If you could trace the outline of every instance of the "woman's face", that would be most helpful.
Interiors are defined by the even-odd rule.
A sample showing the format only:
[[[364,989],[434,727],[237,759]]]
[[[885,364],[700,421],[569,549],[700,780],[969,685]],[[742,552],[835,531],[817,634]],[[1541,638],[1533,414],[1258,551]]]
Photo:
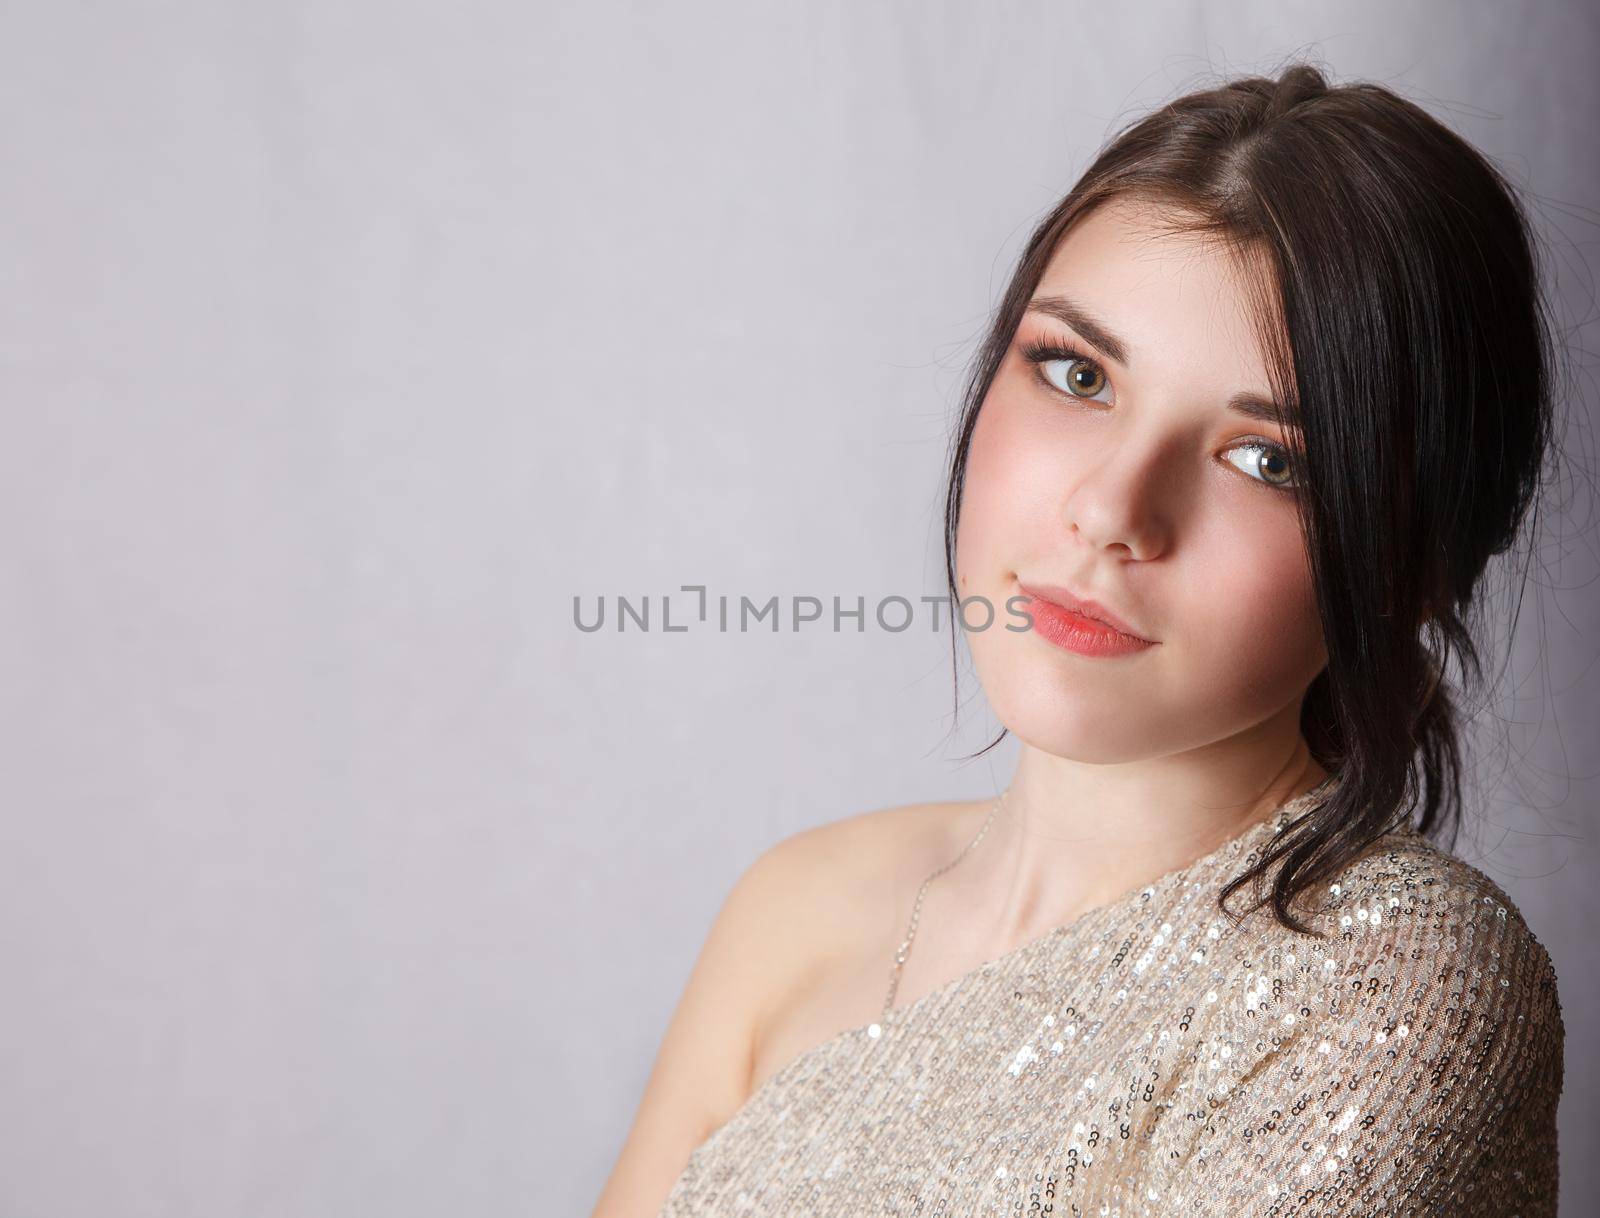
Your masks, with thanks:
[[[1235,395],[1271,396],[1267,367],[1254,335],[1242,270],[1226,250],[1201,238],[1156,235],[1140,223],[1149,211],[1115,200],[1082,217],[1060,242],[982,405],[971,441],[957,540],[957,580],[961,599],[983,596],[995,607],[992,626],[979,605],[966,612],[974,661],[994,712],[1017,737],[1053,755],[1101,764],[1163,756],[1224,741],[1295,705],[1327,661],[1286,456],[1297,435],[1228,407]],[[1098,602],[1153,645],[1122,655],[1087,655],[1058,645],[1039,630],[1009,631],[1022,620],[1006,601],[1043,584]],[[1079,353],[1045,354],[1035,363],[1025,354],[1030,345]]]

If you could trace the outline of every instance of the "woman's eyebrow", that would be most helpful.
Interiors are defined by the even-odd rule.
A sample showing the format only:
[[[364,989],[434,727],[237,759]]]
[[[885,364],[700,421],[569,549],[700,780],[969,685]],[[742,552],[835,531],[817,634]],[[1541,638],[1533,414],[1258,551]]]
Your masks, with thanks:
[[[1073,299],[1059,294],[1034,297],[1029,301],[1026,311],[1046,315],[1064,323],[1125,367],[1131,367],[1128,345]],[[1280,409],[1271,399],[1254,393],[1242,392],[1233,395],[1226,404],[1228,409],[1261,422],[1278,423],[1281,415],[1282,425],[1297,430],[1301,429],[1300,421],[1294,412]]]
[[[1131,367],[1126,344],[1078,303],[1064,295],[1033,297],[1027,307],[1027,311],[1044,314],[1065,323],[1118,362]]]
[[[1302,430],[1300,420],[1294,412],[1281,409],[1271,400],[1252,393],[1242,392],[1233,395],[1226,404],[1228,409],[1245,415],[1259,421],[1269,423],[1279,423],[1286,428],[1298,431]]]

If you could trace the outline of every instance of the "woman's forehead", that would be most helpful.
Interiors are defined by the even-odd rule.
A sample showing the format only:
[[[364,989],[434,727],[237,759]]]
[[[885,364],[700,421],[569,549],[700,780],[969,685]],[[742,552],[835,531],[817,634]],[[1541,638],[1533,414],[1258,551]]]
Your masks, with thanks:
[[[1270,300],[1259,269],[1242,265],[1238,255],[1214,238],[1156,233],[1113,216],[1096,214],[1069,232],[1056,249],[1030,301],[1028,312],[1055,318],[1132,371],[1155,370],[1162,362],[1185,362],[1226,349],[1235,379],[1242,371],[1265,372],[1256,317]]]
[[[1102,204],[1074,222],[1058,242],[1041,278],[1041,292],[1070,282],[1078,286],[1078,295],[1086,294],[1093,282],[1114,283],[1119,290],[1148,286],[1173,293],[1208,286],[1217,294],[1242,299],[1261,287],[1261,278],[1268,273],[1265,259],[1252,256],[1214,234],[1180,227],[1192,213],[1143,201],[1114,199]]]

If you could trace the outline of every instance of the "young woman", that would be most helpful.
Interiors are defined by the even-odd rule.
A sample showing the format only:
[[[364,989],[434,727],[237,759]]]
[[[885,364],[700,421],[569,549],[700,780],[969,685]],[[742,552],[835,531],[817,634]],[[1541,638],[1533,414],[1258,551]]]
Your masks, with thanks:
[[[780,843],[749,868],[722,910],[668,1032],[634,1126],[595,1213],[603,1218],[741,1214],[1554,1214],[1564,1032],[1552,962],[1504,891],[1433,841],[1459,819],[1461,752],[1446,659],[1480,663],[1466,621],[1490,559],[1515,541],[1549,456],[1555,364],[1532,236],[1516,194],[1482,156],[1414,105],[1373,84],[1338,86],[1303,65],[1182,97],[1116,137],[1029,241],[977,362],[954,443],[945,528],[949,591],[968,608],[966,638],[991,707],[1022,743],[1016,771],[997,800],[893,808],[826,825]]]

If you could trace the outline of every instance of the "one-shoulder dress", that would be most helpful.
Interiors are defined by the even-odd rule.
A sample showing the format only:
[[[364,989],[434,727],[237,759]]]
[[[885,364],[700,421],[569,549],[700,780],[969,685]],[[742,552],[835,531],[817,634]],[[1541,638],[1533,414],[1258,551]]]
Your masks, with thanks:
[[[1217,908],[1216,894],[1322,793],[1325,782],[1190,865],[987,962],[871,1024],[846,1031],[802,1053],[767,1080],[693,1152],[657,1218],[780,1215],[812,1216],[1131,1215],[1555,1215],[1557,1192],[1556,1110],[1562,1085],[1564,1032],[1553,962],[1506,893],[1482,871],[1439,849],[1409,825],[1390,831],[1331,882],[1302,918],[1329,936],[1301,936],[1275,921],[1267,904],[1236,923]],[[1245,885],[1227,903],[1235,912],[1249,907]]]

